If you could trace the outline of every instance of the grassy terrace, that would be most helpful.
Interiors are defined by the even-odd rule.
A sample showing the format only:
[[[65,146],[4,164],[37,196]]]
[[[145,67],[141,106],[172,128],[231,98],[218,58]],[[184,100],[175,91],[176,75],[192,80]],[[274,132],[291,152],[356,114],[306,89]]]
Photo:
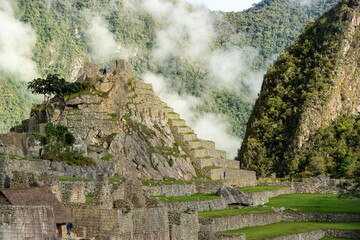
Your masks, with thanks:
[[[247,187],[241,187],[237,189],[245,193],[261,192],[264,191],[272,191],[284,188],[287,188],[291,186],[251,186]]]
[[[95,179],[88,178],[74,177],[70,177],[60,176],[57,178],[61,181],[95,181]]]
[[[151,198],[155,198],[157,197],[161,200],[159,201],[179,202],[194,201],[198,201],[198,200],[202,201],[207,200],[221,199],[221,197],[220,197],[215,194],[193,194],[195,195],[187,196],[171,197],[157,196],[151,196]]]
[[[287,194],[272,198],[271,198],[267,206],[272,206],[276,208],[284,207],[296,209],[301,212],[331,212],[356,213],[360,213],[360,199],[347,199],[349,200],[338,199],[338,195],[330,194]]]
[[[338,199],[337,195],[327,194],[287,194],[276,197],[270,199],[268,204],[265,205],[269,207],[260,206],[256,207],[247,207],[239,209],[236,208],[211,211],[198,212],[199,216],[208,218],[212,218],[247,214],[266,213],[273,212],[272,207],[279,208],[283,207],[287,208],[298,209],[295,211],[302,212],[315,212],[322,213],[327,212],[334,213],[338,212],[349,213],[360,213],[360,199],[347,199],[349,200]]]
[[[211,218],[223,217],[239,215],[251,214],[264,213],[268,213],[275,212],[269,207],[258,206],[256,207],[246,207],[238,209],[239,208],[223,209],[222,210],[206,211],[198,212],[198,214],[200,217]]]
[[[317,222],[279,222],[281,223],[276,223],[263,226],[253,227],[249,227],[236,230],[226,231],[226,233],[246,233],[246,239],[249,240],[263,239],[272,238],[285,235],[308,232],[316,230],[330,229],[337,230],[345,230],[360,231],[360,224],[357,222],[344,223],[340,222],[339,223]]]

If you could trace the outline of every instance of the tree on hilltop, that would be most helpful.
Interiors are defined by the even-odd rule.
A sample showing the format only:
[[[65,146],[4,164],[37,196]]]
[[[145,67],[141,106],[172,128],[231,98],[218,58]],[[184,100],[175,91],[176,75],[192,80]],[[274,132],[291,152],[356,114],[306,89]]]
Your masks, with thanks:
[[[28,87],[32,92],[33,93],[38,94],[42,94],[44,95],[44,99],[46,102],[46,106],[49,99],[52,95],[55,95],[62,103],[66,102],[64,100],[65,95],[69,95],[69,96],[74,93],[84,90],[84,86],[81,84],[76,82],[72,83],[68,82],[63,78],[58,78],[60,77],[56,74],[49,74],[45,79],[39,78],[35,79],[32,81],[28,83]]]

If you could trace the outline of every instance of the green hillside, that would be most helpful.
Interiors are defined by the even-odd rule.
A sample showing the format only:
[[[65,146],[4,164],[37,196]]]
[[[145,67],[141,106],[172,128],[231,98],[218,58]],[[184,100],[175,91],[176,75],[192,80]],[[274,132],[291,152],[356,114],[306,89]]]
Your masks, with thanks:
[[[197,108],[198,113],[205,112],[222,113],[227,115],[229,130],[239,137],[244,137],[245,127],[253,105],[255,93],[251,92],[246,84],[239,88],[223,88],[209,83],[208,78],[209,73],[202,60],[195,64],[179,57],[174,57],[161,64],[151,61],[151,53],[155,46],[156,31],[165,28],[147,13],[127,8],[125,3],[121,0],[116,1],[117,5],[111,5],[109,0],[53,0],[50,5],[48,0],[14,0],[17,4],[16,11],[17,18],[24,22],[31,24],[37,35],[37,42],[34,52],[34,57],[41,75],[52,73],[57,73],[69,80],[74,80],[81,72],[82,63],[91,60],[89,48],[86,43],[87,37],[85,33],[91,18],[94,14],[103,16],[110,31],[115,36],[115,40],[126,46],[136,47],[136,56],[131,55],[129,59],[138,77],[144,72],[149,71],[163,76],[175,92],[197,96],[204,100],[202,105]],[[230,13],[214,13],[216,31],[218,32],[217,40],[213,44],[213,48],[225,49],[230,48],[239,48],[249,45],[259,50],[260,54],[253,66],[246,66],[250,69],[263,71],[274,55],[281,53],[300,33],[306,24],[332,5],[336,1],[317,1],[312,5],[302,5],[280,0],[267,1],[267,0],[244,12]],[[12,114],[12,120],[2,120],[2,131],[8,130],[11,124],[20,120],[21,114]],[[24,113],[29,111],[28,106],[19,99],[14,100]],[[11,81],[6,81],[10,89],[18,88]],[[0,98],[0,105],[3,105],[4,98]],[[13,91],[14,99],[18,94]]]
[[[280,56],[265,76],[263,86],[248,123],[245,138],[239,153],[238,158],[244,168],[255,170],[260,175],[265,176],[275,172],[278,176],[295,175],[309,176],[319,174],[328,174],[332,177],[345,177],[350,175],[360,157],[358,147],[358,120],[353,116],[345,117],[355,112],[359,103],[357,84],[359,73],[353,60],[359,58],[359,30],[352,19],[359,14],[359,1],[349,1],[343,0],[315,22],[309,23],[304,32],[294,44],[288,48],[286,52]]]

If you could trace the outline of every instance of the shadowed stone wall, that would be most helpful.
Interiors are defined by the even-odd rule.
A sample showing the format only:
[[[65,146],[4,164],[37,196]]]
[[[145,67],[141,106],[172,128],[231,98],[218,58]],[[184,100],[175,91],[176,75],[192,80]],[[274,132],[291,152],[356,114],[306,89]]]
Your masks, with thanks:
[[[158,240],[169,240],[169,228],[168,213],[167,209],[163,207],[153,208],[144,208],[132,209],[126,213],[120,210],[114,209],[107,209],[101,208],[95,205],[73,204],[64,204],[68,210],[72,217],[74,226],[73,231],[80,237],[93,237],[105,240],[116,239]]]
[[[37,240],[45,240],[43,239],[53,240],[57,239],[56,225],[52,207],[43,206],[39,206],[33,207],[22,206],[0,205],[0,239],[22,240],[26,239]]]

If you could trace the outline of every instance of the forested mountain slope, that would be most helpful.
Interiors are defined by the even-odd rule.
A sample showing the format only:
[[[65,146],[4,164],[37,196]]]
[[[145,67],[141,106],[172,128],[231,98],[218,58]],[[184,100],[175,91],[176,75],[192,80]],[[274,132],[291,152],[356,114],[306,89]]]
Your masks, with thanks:
[[[359,74],[358,61],[360,54],[359,30],[360,18],[360,0],[343,0],[316,21],[308,24],[304,32],[294,44],[287,49],[269,69],[265,76],[263,86],[248,123],[245,138],[238,157],[244,168],[256,170],[259,175],[265,176],[275,172],[280,176],[299,174],[306,176],[316,174],[329,174],[333,177],[344,177],[349,175],[359,160],[360,154],[358,147],[359,143],[358,133],[359,123],[357,116],[360,110],[360,91],[358,85]]]
[[[36,33],[37,41],[34,52],[34,60],[37,64],[40,75],[44,76],[50,73],[57,73],[69,80],[74,80],[79,74],[83,62],[90,60],[94,54],[89,45],[89,22],[97,16],[101,16],[105,23],[99,27],[108,28],[118,42],[125,48],[129,48],[129,52],[117,57],[126,57],[131,63],[137,76],[149,71],[164,77],[172,89],[177,93],[199,97],[203,103],[196,108],[199,114],[208,112],[228,115],[228,125],[231,132],[238,137],[244,137],[245,126],[251,111],[256,94],[250,88],[251,81],[245,73],[249,70],[260,71],[257,81],[261,82],[261,73],[273,58],[294,40],[308,22],[330,7],[336,0],[314,1],[309,5],[301,5],[298,1],[272,0],[263,1],[247,11],[236,13],[220,13],[212,13],[217,36],[210,49],[219,49],[230,52],[234,49],[241,49],[248,45],[258,49],[259,53],[253,62],[245,62],[241,73],[236,79],[242,86],[228,87],[212,83],[209,79],[209,69],[206,63],[208,59],[200,60],[196,63],[180,56],[174,56],[163,63],[154,62],[151,55],[156,47],[156,38],[158,31],[165,28],[164,24],[156,20],[152,14],[129,7],[129,2],[122,0],[55,0],[51,1],[43,0],[28,1],[24,0],[13,0],[17,19],[30,24]],[[16,92],[11,92],[12,97],[10,101],[16,105],[15,114],[11,115],[11,121],[0,118],[0,131],[8,130],[11,124],[18,123],[23,117],[18,114],[16,109],[21,109],[25,113],[29,111],[29,104],[22,101]],[[6,80],[5,83],[10,85],[7,89],[18,89],[14,84],[15,80]],[[100,43],[99,49],[107,48],[108,42]],[[3,114],[10,117],[8,107]],[[1,96],[0,101],[1,106],[6,104]],[[102,35],[101,30],[96,32]]]

